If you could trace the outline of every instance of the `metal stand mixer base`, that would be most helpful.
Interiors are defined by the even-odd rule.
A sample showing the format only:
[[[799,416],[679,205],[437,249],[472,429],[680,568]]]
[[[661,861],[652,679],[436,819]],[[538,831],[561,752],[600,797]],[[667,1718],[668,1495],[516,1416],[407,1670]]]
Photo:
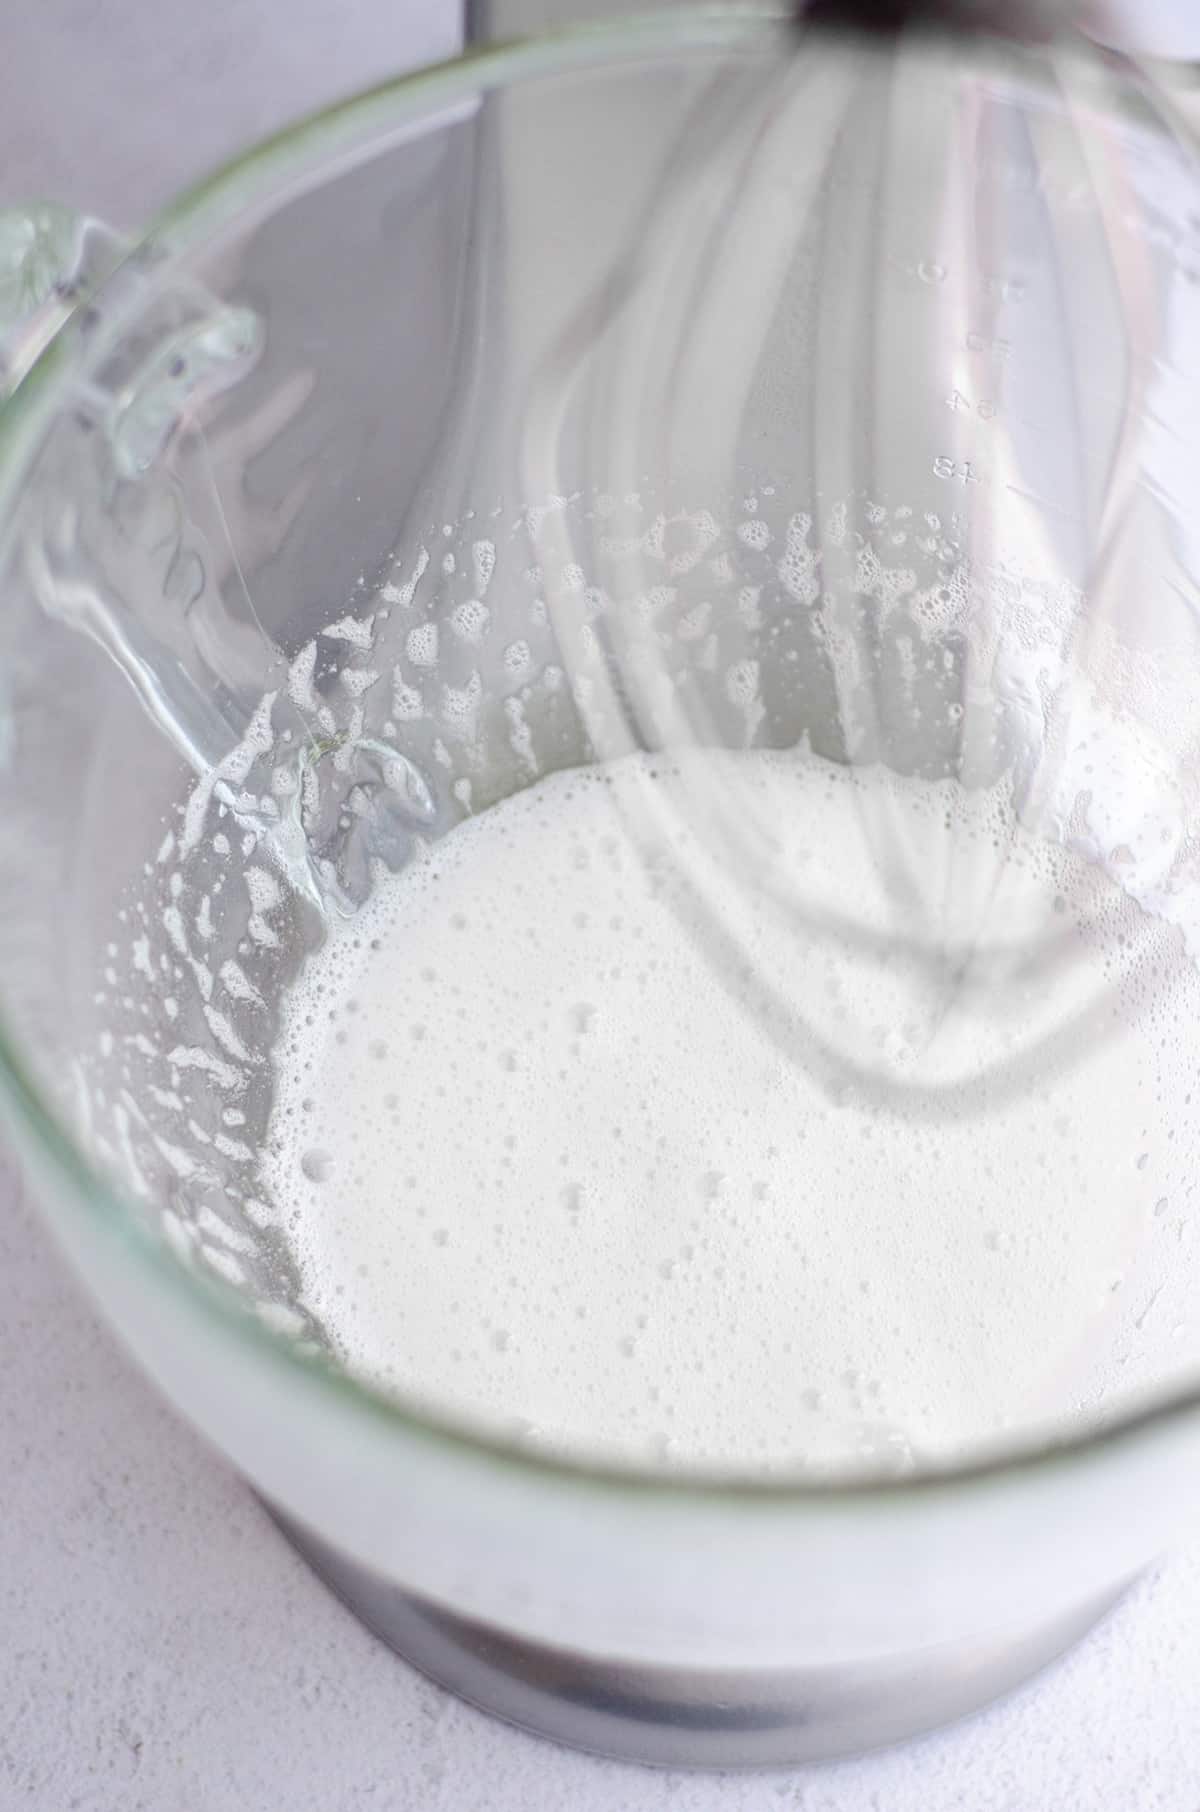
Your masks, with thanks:
[[[721,1670],[654,1667],[615,1658],[600,1661],[562,1649],[530,1643],[501,1630],[467,1620],[401,1589],[352,1560],[268,1504],[283,1533],[344,1604],[406,1661],[447,1689],[491,1714],[556,1742],[622,1760],[671,1767],[719,1769],[781,1766],[826,1761],[885,1746],[964,1716],[1018,1685],[1066,1651],[1112,1608],[1128,1587],[1124,1586],[1022,1637],[930,1647],[907,1656],[856,1664],[786,1670]]]

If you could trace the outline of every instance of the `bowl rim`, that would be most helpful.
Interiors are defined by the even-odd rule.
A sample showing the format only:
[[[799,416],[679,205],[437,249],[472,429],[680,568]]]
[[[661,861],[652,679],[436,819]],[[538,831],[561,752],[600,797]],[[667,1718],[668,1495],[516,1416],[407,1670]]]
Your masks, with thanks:
[[[905,1473],[758,1474],[687,1466],[666,1470],[532,1449],[463,1418],[407,1403],[402,1395],[383,1391],[263,1323],[230,1283],[187,1267],[133,1204],[90,1163],[34,1079],[0,1002],[0,1103],[28,1141],[52,1187],[63,1188],[147,1281],[244,1352],[247,1362],[281,1368],[301,1392],[321,1393],[332,1406],[369,1419],[400,1453],[415,1440],[454,1456],[520,1475],[609,1493],[714,1505],[758,1504],[791,1511],[911,1500],[923,1494],[956,1493],[1048,1472],[1155,1438],[1174,1425],[1200,1421],[1200,1378],[1144,1399],[1076,1433],[1017,1435],[964,1458]],[[369,156],[380,138],[409,124],[436,129],[440,113],[457,103],[523,82],[633,61],[643,55],[761,48],[765,36],[794,29],[785,4],[702,6],[563,29],[532,38],[478,48],[395,77],[302,118],[229,160],[169,201],[130,250],[152,245],[172,263],[243,211],[278,198],[282,184],[328,161]],[[30,458],[59,410],[75,369],[70,315],[0,406],[0,543],[7,532]],[[145,303],[145,293],[124,295],[95,343],[109,343]]]

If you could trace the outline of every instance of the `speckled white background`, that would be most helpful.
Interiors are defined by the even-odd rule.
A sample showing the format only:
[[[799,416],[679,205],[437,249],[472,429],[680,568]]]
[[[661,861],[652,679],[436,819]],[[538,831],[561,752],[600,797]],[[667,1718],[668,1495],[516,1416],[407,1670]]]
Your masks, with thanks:
[[[886,1755],[822,1770],[751,1777],[656,1774],[568,1754],[495,1724],[422,1681],[355,1624],[285,1546],[241,1482],[166,1410],[97,1322],[47,1241],[8,1163],[0,1158],[0,1812],[557,1812],[1157,1812],[1200,1812],[1200,1544],[1172,1559],[1069,1659],[1020,1694],[967,1725]],[[458,30],[447,0],[157,0],[46,0],[7,9],[0,35],[0,200],[51,194],[132,225],[175,186],[240,143],[319,101],[449,47]]]

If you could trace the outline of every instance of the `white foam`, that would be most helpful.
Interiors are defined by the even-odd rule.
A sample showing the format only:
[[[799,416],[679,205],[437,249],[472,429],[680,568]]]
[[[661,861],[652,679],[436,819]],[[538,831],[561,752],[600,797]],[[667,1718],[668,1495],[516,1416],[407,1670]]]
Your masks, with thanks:
[[[309,1306],[350,1368],[408,1396],[556,1449],[723,1467],[902,1466],[1094,1403],[1111,1375],[1119,1288],[1164,1192],[1171,1138],[1195,1112],[1183,1103],[1200,983],[1169,926],[1149,917],[1098,867],[1017,827],[1008,795],[846,770],[805,755],[756,753],[670,761],[650,756],[554,775],[464,824],[376,895],[310,962],[286,1006],[264,1183],[291,1233]],[[1154,1013],[1135,1011],[1152,964]]]

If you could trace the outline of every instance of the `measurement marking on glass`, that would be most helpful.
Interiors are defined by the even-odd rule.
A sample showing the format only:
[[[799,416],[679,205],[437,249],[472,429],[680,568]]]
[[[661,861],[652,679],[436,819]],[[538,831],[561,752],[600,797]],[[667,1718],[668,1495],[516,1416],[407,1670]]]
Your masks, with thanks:
[[[975,412],[984,420],[993,420],[998,411],[998,405],[990,399],[981,399],[975,403],[955,388],[945,400],[947,407],[957,413],[964,411]]]
[[[935,475],[945,480],[951,480],[966,484],[981,482],[981,474],[977,472],[970,461],[955,461],[951,456],[936,456],[933,461],[933,470]]]
[[[1006,361],[1011,350],[1009,342],[1002,338],[994,337],[972,330],[967,333],[965,343],[968,351],[986,353],[998,362]]]

